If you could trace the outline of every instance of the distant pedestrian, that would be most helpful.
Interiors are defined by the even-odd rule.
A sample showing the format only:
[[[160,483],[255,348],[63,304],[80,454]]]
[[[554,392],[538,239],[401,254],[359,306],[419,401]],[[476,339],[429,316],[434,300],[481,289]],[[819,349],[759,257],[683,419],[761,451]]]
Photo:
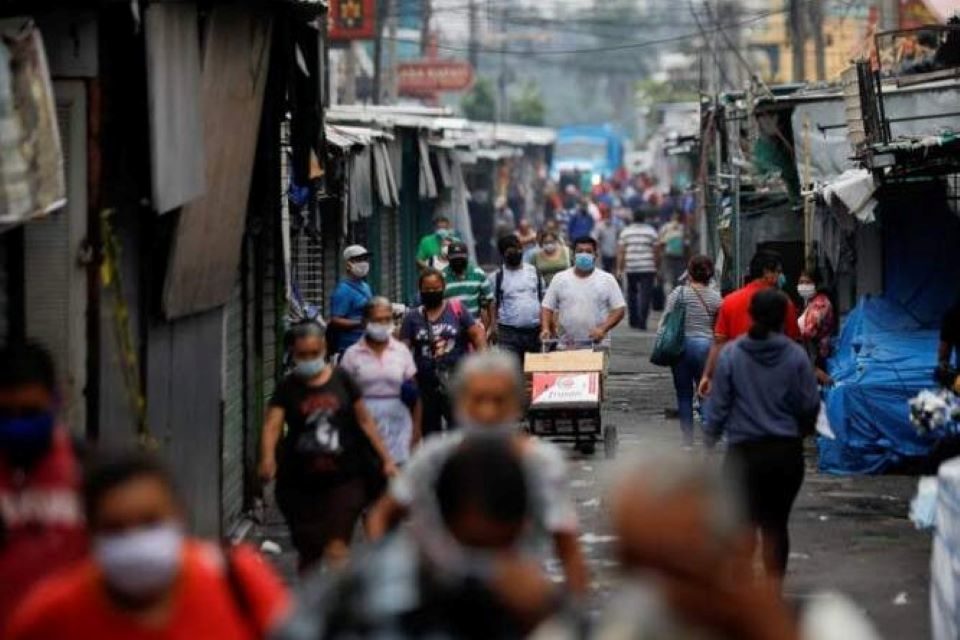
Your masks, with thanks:
[[[697,392],[703,397],[709,394],[714,370],[718,356],[727,343],[747,333],[752,326],[753,320],[749,310],[752,299],[759,292],[769,288],[782,289],[786,282],[781,259],[778,254],[770,251],[762,250],[756,253],[751,260],[749,274],[750,280],[748,284],[724,298],[717,316],[714,332],[714,340]],[[788,299],[784,332],[790,339],[800,340],[796,309],[793,303]]]
[[[363,336],[363,310],[374,294],[366,279],[370,269],[370,255],[366,248],[359,245],[351,245],[344,250],[343,255],[346,271],[346,275],[336,286],[331,297],[330,311],[329,338],[333,355],[341,356],[346,349],[358,341]]]
[[[804,302],[804,308],[798,320],[798,325],[803,343],[807,349],[815,368],[818,380],[822,385],[831,385],[833,381],[827,372],[828,360],[832,354],[832,341],[836,326],[836,321],[833,304],[823,281],[821,273],[816,269],[803,271],[798,281],[797,291]]]
[[[242,546],[229,549],[188,536],[183,504],[166,469],[155,460],[142,454],[130,454],[97,463],[86,477],[84,499],[92,541],[91,557],[51,578],[29,595],[14,617],[6,636],[10,640],[145,640],[165,638],[193,638],[209,640],[253,640],[267,637],[286,614],[289,604],[285,587],[267,563],[254,550]]]
[[[0,636],[15,607],[37,582],[83,557],[87,551],[87,540],[79,492],[81,484],[80,470],[68,428],[60,420],[57,382],[53,361],[45,348],[30,344],[10,344],[0,349]]]
[[[443,240],[450,238],[453,234],[452,226],[449,219],[443,216],[439,216],[434,219],[434,231],[422,237],[419,242],[416,257],[417,264],[420,269],[437,268],[430,263],[431,258],[441,257]]]
[[[684,444],[690,447],[693,443],[693,398],[702,375],[713,340],[715,319],[722,301],[720,294],[709,286],[714,271],[712,262],[708,256],[695,256],[690,260],[688,268],[689,282],[674,289],[666,301],[663,318],[679,305],[685,308],[684,352],[679,362],[673,365],[672,369]]]
[[[538,241],[537,233],[533,228],[528,219],[522,218],[518,223],[516,236],[520,243],[524,259],[528,260],[533,253],[537,249]]]
[[[494,302],[491,315],[493,319],[492,334],[496,336],[500,347],[515,354],[522,363],[524,353],[535,353],[540,351],[540,307],[546,287],[535,267],[524,263],[520,241],[515,237],[507,237],[500,240],[499,249],[502,259],[502,266],[489,277],[489,285],[493,292]]]
[[[395,463],[400,466],[405,463],[421,438],[421,405],[419,399],[411,401],[404,397],[412,393],[416,399],[416,368],[412,355],[407,347],[393,336],[394,328],[391,302],[384,297],[374,297],[366,307],[364,321],[365,337],[348,349],[341,361],[340,365],[352,378],[359,388],[365,403],[377,425],[380,436]]]
[[[652,300],[653,289],[659,268],[658,233],[648,221],[651,210],[640,209],[635,212],[633,223],[621,232],[619,240],[619,252],[617,268],[618,277],[625,280],[626,296],[629,309],[629,323],[632,328],[646,331]]]
[[[465,243],[456,240],[450,246],[448,253],[449,265],[442,272],[446,285],[443,296],[448,300],[457,299],[476,319],[483,321],[485,329],[491,328],[490,311],[490,306],[493,300],[493,295],[488,283],[486,273],[470,261],[467,247]]]
[[[455,367],[471,348],[478,350],[486,348],[486,335],[483,327],[458,299],[446,300],[444,296],[445,280],[440,272],[428,270],[421,273],[418,284],[421,305],[407,312],[400,331],[400,339],[411,349],[417,368],[417,381],[422,403],[422,429],[424,437],[457,427],[452,409],[449,385]]]
[[[680,213],[675,211],[667,222],[661,228],[659,232],[659,250],[661,254],[661,271],[665,292],[669,295],[673,288],[677,286],[687,266],[686,254],[687,250],[687,233],[686,228],[682,221]]]
[[[588,212],[588,202],[583,200],[569,219],[567,225],[567,236],[572,240],[582,237],[592,236],[596,222],[594,217]]]
[[[530,261],[548,286],[556,274],[569,268],[572,263],[572,251],[560,239],[556,232],[545,229],[540,235],[540,248],[533,254]]]
[[[601,209],[601,220],[597,225],[595,234],[598,241],[602,267],[606,272],[615,273],[618,250],[618,242],[622,226],[620,220],[612,214],[610,207],[603,205]]]
[[[259,476],[264,481],[277,480],[276,493],[277,503],[288,524],[293,544],[299,554],[299,566],[302,573],[323,561],[336,568],[346,562],[355,526],[370,501],[369,488],[378,475],[390,477],[396,473],[396,466],[362,397],[360,389],[345,370],[327,362],[323,327],[313,321],[294,326],[292,350],[295,369],[277,387],[271,399],[261,434]]]
[[[494,224],[494,243],[503,237],[516,233],[516,219],[514,213],[510,208],[506,197],[502,196],[498,196],[495,201]]]
[[[804,477],[803,436],[813,431],[820,406],[819,390],[813,368],[803,348],[783,335],[789,300],[778,289],[766,288],[756,293],[750,301],[749,312],[753,322],[748,334],[739,338],[721,352],[706,410],[705,429],[713,440],[727,434],[727,467],[741,480],[746,492],[750,519],[761,539],[765,566],[770,577],[782,578],[786,570],[789,553],[788,519]]]
[[[597,268],[597,243],[593,238],[584,237],[576,240],[574,246],[575,257],[573,267],[556,275],[547,290],[542,303],[541,314],[541,340],[549,340],[559,337],[564,347],[584,347],[592,345],[609,343],[609,333],[623,320],[626,305],[618,283],[612,275]]]

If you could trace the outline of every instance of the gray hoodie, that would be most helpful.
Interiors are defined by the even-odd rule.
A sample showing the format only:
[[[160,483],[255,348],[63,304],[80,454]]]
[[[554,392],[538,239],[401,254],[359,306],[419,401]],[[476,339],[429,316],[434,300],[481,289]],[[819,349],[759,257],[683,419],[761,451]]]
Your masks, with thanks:
[[[717,438],[726,430],[729,443],[733,444],[770,438],[800,437],[804,428],[815,421],[819,408],[819,391],[813,368],[805,351],[798,345],[781,334],[774,334],[760,340],[745,336],[726,346],[721,352],[706,407],[705,426],[707,433]]]

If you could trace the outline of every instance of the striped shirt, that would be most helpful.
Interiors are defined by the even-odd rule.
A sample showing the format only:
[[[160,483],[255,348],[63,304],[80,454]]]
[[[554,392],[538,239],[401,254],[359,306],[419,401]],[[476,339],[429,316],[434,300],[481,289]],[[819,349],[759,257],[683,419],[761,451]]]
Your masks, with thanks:
[[[493,299],[493,293],[485,272],[476,266],[468,265],[464,274],[459,276],[453,272],[452,268],[448,266],[442,271],[446,284],[444,297],[447,299],[458,298],[466,309],[475,317],[479,317],[480,310],[487,307]]]
[[[663,318],[680,302],[685,305],[686,312],[685,319],[685,336],[691,336],[713,338],[716,317],[722,302],[722,298],[716,290],[710,287],[702,286],[683,285],[673,289],[666,301]]]
[[[619,245],[624,248],[624,270],[628,273],[656,273],[655,248],[659,240],[657,232],[651,225],[644,223],[633,223],[621,232],[619,240]]]

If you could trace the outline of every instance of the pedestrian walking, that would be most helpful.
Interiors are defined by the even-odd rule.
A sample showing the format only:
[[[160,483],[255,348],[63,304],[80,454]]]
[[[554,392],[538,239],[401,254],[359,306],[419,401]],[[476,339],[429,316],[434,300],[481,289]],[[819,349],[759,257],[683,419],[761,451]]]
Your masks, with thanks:
[[[621,232],[619,239],[619,252],[617,264],[617,278],[625,282],[627,303],[629,310],[629,326],[646,332],[652,300],[653,289],[659,268],[658,236],[656,230],[647,220],[651,212],[647,209],[639,209],[634,214],[634,221]]]
[[[693,399],[698,384],[702,377],[713,339],[716,316],[722,301],[720,294],[709,286],[714,270],[712,261],[706,256],[694,256],[689,262],[687,269],[689,276],[688,283],[679,286],[672,291],[666,302],[663,319],[680,304],[685,309],[684,332],[684,352],[679,361],[672,366],[672,370],[684,445],[688,447],[693,445],[694,436],[693,423]]]
[[[619,219],[612,215],[610,207],[603,204],[601,208],[601,220],[596,227],[596,237],[598,241],[602,267],[606,272],[615,273],[619,238],[622,227]]]
[[[452,226],[449,219],[443,216],[439,216],[434,219],[434,231],[422,237],[419,242],[416,257],[417,264],[420,269],[437,268],[431,264],[431,259],[440,257],[442,253],[443,241],[450,238],[453,234]]]
[[[426,531],[436,530],[441,524],[436,521],[437,507],[435,495],[439,471],[461,445],[473,438],[495,438],[509,442],[521,456],[530,492],[530,524],[517,550],[541,558],[551,546],[564,571],[568,590],[573,594],[584,595],[589,585],[588,572],[578,540],[579,526],[575,507],[572,500],[564,455],[557,446],[519,431],[516,426],[522,418],[525,399],[525,385],[519,363],[512,354],[496,349],[465,358],[458,369],[453,386],[457,412],[463,422],[461,431],[424,442],[370,516],[371,536],[384,533],[409,516],[414,526]]]
[[[819,390],[813,368],[803,348],[783,335],[789,300],[781,291],[768,287],[756,293],[751,299],[749,310],[753,323],[747,335],[740,337],[721,352],[706,409],[705,430],[713,440],[725,434],[728,442],[726,467],[741,481],[746,493],[750,521],[761,538],[764,562],[768,575],[780,580],[785,573],[789,554],[788,519],[804,477],[803,436],[813,431],[820,406]]]
[[[770,251],[762,250],[756,253],[751,260],[749,272],[749,281],[745,286],[730,294],[724,299],[718,312],[714,332],[714,339],[698,390],[699,396],[706,396],[710,393],[711,383],[718,355],[728,342],[746,334],[752,326],[753,321],[749,311],[752,299],[759,292],[769,288],[782,289],[786,282],[781,259],[778,254]],[[800,340],[796,309],[793,303],[788,299],[784,332],[790,339]]]
[[[537,233],[532,226],[527,218],[523,218],[518,222],[516,236],[520,243],[524,260],[529,260],[538,247],[538,238]]]
[[[485,329],[457,299],[446,300],[444,296],[445,282],[442,273],[432,270],[422,272],[418,282],[421,305],[407,312],[400,329],[400,338],[412,352],[417,369],[417,381],[422,404],[422,429],[424,437],[455,428],[456,422],[451,406],[450,391],[450,380],[456,366],[471,348],[478,351],[486,347]]]
[[[335,288],[331,297],[330,312],[330,321],[327,338],[333,352],[337,357],[342,356],[346,349],[358,341],[363,335],[363,310],[373,295],[372,289],[366,280],[370,267],[370,253],[361,245],[350,245],[343,252],[346,273]]]
[[[797,321],[801,338],[815,368],[818,380],[823,385],[832,385],[833,381],[827,372],[828,360],[832,354],[832,338],[836,328],[836,322],[833,305],[819,270],[813,269],[802,272],[798,280],[797,291],[804,303],[804,308]]]
[[[369,488],[379,475],[390,477],[396,473],[395,464],[363,399],[360,390],[347,372],[327,362],[323,327],[314,321],[294,326],[292,348],[295,365],[294,371],[280,382],[270,401],[261,436],[259,476],[265,483],[277,478],[276,499],[289,527],[293,544],[298,553],[301,574],[322,561],[332,566],[339,566],[346,562],[355,525],[369,503]]]
[[[267,637],[288,612],[289,599],[281,580],[254,550],[243,546],[226,548],[188,536],[182,500],[176,495],[169,472],[156,460],[143,454],[129,454],[96,463],[86,477],[84,488],[85,511],[92,541],[91,557],[59,573],[32,592],[17,611],[5,637],[11,640],[65,640],[95,638],[99,640],[147,640],[159,638],[202,638],[206,640],[249,640]]]
[[[548,286],[556,274],[569,268],[572,263],[571,249],[561,242],[556,232],[545,229],[540,235],[540,247],[534,254],[530,261]]]
[[[518,549],[532,516],[533,490],[523,460],[510,439],[487,437],[462,440],[435,468],[426,496],[434,506],[429,528],[418,524],[403,528],[371,547],[367,556],[336,577],[316,575],[307,582],[293,617],[273,636],[277,640],[329,640],[358,637],[412,639],[422,638],[515,639],[526,637],[539,623],[558,610],[565,598],[537,561],[524,556]]]
[[[567,237],[573,240],[578,238],[592,235],[596,222],[594,218],[588,211],[588,202],[585,198],[576,208],[567,223]]]
[[[451,244],[448,252],[449,264],[442,272],[446,285],[444,292],[445,299],[450,300],[456,299],[471,313],[473,317],[482,321],[486,330],[492,326],[490,315],[490,306],[493,300],[493,295],[488,283],[486,272],[470,262],[466,244],[457,240]]]
[[[49,353],[41,346],[30,344],[9,344],[0,349],[0,637],[13,611],[30,589],[43,579],[83,557],[87,551],[87,541],[80,499],[80,471],[68,429],[60,420],[55,368]]]
[[[573,267],[557,274],[549,286],[542,302],[541,317],[541,340],[549,340],[559,336],[565,346],[580,346],[609,343],[607,334],[623,320],[626,305],[619,285],[612,275],[597,268],[597,242],[593,238],[583,237],[574,242],[575,255]]]
[[[686,254],[687,250],[687,232],[679,211],[674,211],[669,220],[661,228],[659,232],[659,250],[661,257],[661,269],[664,288],[667,295],[677,286],[687,266]]]
[[[348,349],[341,361],[340,365],[356,383],[367,407],[377,425],[381,438],[396,465],[404,465],[421,438],[421,406],[419,398],[410,401],[411,391],[416,396],[416,367],[409,349],[393,336],[394,330],[392,304],[385,297],[374,297],[367,306],[364,319],[365,337]]]
[[[515,215],[508,205],[507,197],[502,196],[498,196],[495,201],[494,224],[494,242],[498,242],[500,238],[515,234],[517,226]]]
[[[491,311],[492,323],[492,335],[496,337],[500,347],[515,354],[522,363],[525,353],[536,353],[540,351],[540,307],[546,287],[535,267],[523,262],[522,247],[518,238],[509,236],[500,240],[498,248],[502,258],[502,266],[490,276],[489,285],[494,295],[494,303]]]

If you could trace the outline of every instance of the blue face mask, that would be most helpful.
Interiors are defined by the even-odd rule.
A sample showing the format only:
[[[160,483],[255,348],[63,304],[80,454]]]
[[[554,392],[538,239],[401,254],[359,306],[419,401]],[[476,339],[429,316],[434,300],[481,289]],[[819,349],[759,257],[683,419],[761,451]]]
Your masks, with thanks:
[[[6,454],[15,462],[30,462],[49,449],[56,422],[56,418],[52,412],[41,412],[23,416],[0,418],[0,450]]]
[[[783,289],[786,286],[787,282],[786,276],[782,273],[780,273],[778,277],[777,286],[779,289]]]
[[[592,271],[595,267],[595,255],[588,253],[577,253],[575,256],[575,265],[578,270],[587,272]]]
[[[311,379],[317,376],[323,369],[326,363],[324,357],[320,357],[311,360],[297,361],[293,371],[295,375],[305,380]]]

